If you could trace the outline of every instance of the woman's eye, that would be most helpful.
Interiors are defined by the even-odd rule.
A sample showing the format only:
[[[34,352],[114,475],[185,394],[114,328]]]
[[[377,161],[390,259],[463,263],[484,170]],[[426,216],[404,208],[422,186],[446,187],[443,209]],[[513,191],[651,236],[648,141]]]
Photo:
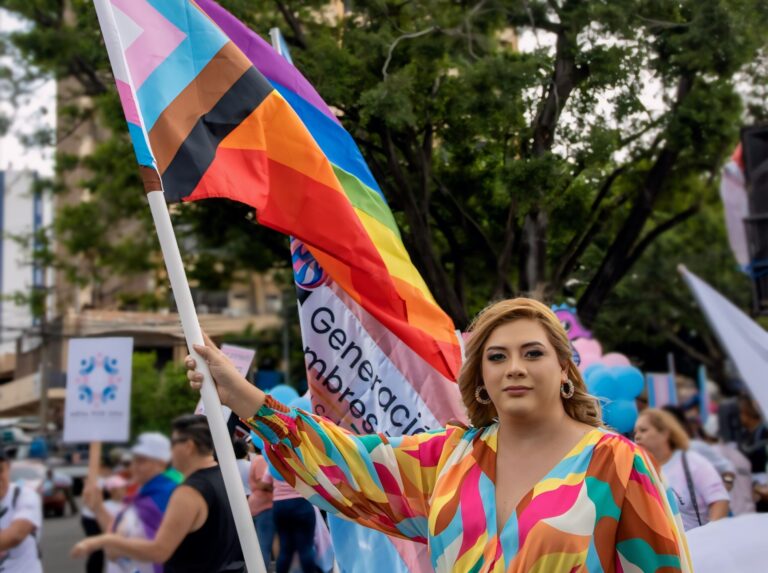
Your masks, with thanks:
[[[487,356],[488,360],[492,362],[497,362],[505,359],[505,355],[501,353],[492,353]]]
[[[530,350],[532,351],[528,351],[525,355],[525,357],[530,358],[537,358],[543,356],[543,352],[539,350]]]

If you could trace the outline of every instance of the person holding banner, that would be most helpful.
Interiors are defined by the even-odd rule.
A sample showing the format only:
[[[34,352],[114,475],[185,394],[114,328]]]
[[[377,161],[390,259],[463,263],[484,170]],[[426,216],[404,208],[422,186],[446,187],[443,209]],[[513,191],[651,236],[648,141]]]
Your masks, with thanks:
[[[572,358],[567,335],[552,310],[535,300],[520,298],[502,301],[488,307],[474,320],[458,385],[473,426],[449,425],[442,429],[394,438],[383,434],[357,436],[307,412],[286,407],[247,382],[211,342],[193,348],[208,364],[220,397],[264,439],[266,456],[286,481],[317,506],[383,532],[429,544],[432,563],[438,572],[492,571],[523,572],[536,570],[568,571],[582,568],[609,571],[690,571],[689,555],[676,508],[671,507],[652,463],[640,447],[603,427],[598,402],[587,394],[585,384]],[[204,378],[191,355],[185,360],[191,387],[200,389]]]

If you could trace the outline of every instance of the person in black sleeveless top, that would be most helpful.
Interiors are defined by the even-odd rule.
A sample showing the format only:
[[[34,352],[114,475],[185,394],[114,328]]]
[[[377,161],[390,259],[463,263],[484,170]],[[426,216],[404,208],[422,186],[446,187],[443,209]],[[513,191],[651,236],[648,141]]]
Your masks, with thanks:
[[[185,415],[174,420],[172,426],[172,465],[185,476],[185,480],[174,492],[154,540],[124,538],[113,534],[102,535],[79,542],[72,555],[80,556],[103,548],[116,557],[125,556],[144,561],[164,564],[164,573],[240,573],[245,571],[245,565],[230,506],[228,502],[220,469],[213,457],[213,443],[205,416]]]

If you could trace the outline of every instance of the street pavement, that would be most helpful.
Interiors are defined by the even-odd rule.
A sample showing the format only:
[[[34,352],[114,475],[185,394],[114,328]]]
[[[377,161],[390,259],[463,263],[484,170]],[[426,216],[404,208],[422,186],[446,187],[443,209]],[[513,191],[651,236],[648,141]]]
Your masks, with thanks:
[[[83,573],[85,569],[84,560],[75,560],[69,557],[69,552],[74,544],[83,537],[79,515],[71,516],[67,510],[67,517],[49,517],[44,519],[41,548],[43,556],[44,573]]]

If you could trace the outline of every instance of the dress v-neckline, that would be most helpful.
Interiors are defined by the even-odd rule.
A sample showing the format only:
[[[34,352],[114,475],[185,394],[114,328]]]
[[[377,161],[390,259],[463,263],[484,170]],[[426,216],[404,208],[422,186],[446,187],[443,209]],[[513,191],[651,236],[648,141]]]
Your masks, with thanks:
[[[496,502],[497,486],[496,479],[497,475],[498,445],[498,423],[493,432],[488,443],[494,454],[493,467],[494,479],[488,481],[493,489],[490,506],[490,515],[486,515],[488,530],[495,532],[493,537],[497,537],[501,544],[507,537],[512,523],[516,523],[519,516],[520,505],[527,500],[532,498],[535,490],[538,485],[552,476],[560,467],[594,437],[596,433],[602,434],[604,432],[599,428],[594,428],[586,432],[573,447],[568,450],[547,472],[543,477],[536,481],[530,489],[526,490],[502,525],[499,531],[498,526],[498,510]]]

